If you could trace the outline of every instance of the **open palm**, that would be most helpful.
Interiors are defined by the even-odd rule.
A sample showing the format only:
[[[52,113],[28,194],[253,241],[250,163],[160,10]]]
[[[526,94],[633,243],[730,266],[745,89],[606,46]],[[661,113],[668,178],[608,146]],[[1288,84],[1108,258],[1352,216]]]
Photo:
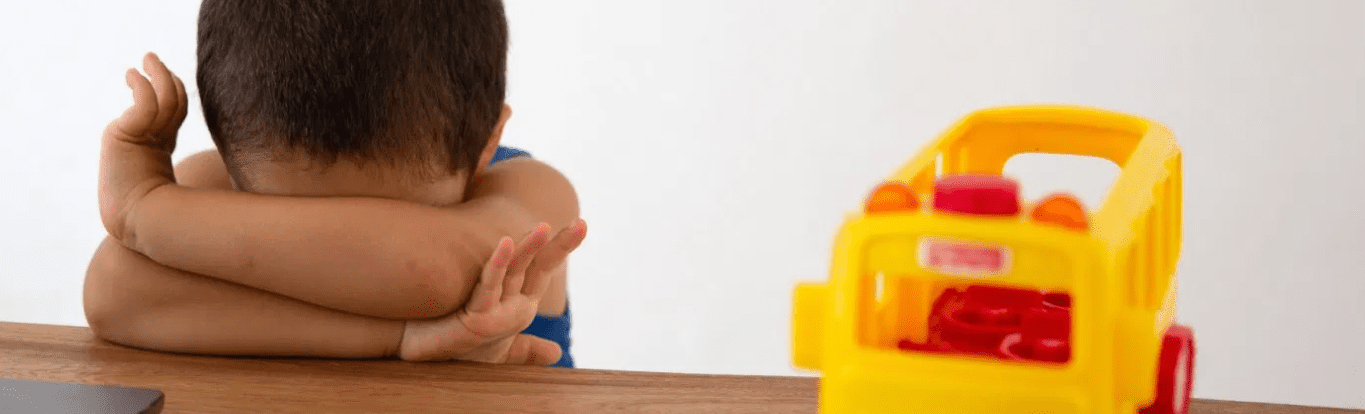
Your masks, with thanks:
[[[514,248],[511,238],[503,238],[494,251],[469,301],[463,308],[448,316],[433,320],[408,322],[399,356],[406,360],[427,361],[459,359],[478,362],[547,365],[558,361],[562,351],[555,342],[520,333],[533,322],[541,300],[550,283],[553,272],[586,237],[586,224],[580,219],[551,239],[549,225],[541,224]]]

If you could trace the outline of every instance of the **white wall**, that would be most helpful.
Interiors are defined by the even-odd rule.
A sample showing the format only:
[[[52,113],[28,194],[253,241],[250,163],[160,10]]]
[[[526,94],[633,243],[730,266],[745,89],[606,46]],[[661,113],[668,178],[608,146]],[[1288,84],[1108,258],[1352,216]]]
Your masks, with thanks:
[[[1365,273],[1360,272],[1365,229],[1361,158],[1365,152],[1365,1],[1178,1],[1107,3],[1088,1],[649,1],[510,1],[514,37],[511,102],[516,111],[506,139],[559,166],[577,183],[593,230],[574,262],[571,283],[577,357],[586,368],[789,375],[789,296],[795,282],[823,278],[835,228],[869,188],[956,117],[982,106],[1042,101],[1100,105],[1157,119],[1173,127],[1186,152],[1186,223],[1179,319],[1196,327],[1200,342],[1196,397],[1365,408]],[[120,73],[152,49],[184,77],[193,72],[195,2],[141,0],[114,3],[70,0],[0,5],[0,178],[0,320],[83,325],[79,296],[84,264],[101,235],[94,190],[99,130],[130,101]],[[1018,167],[1030,194],[1058,187],[1076,188],[1090,201],[1102,196],[1107,178],[1095,164],[1033,162]],[[181,155],[211,146],[198,113],[192,113],[182,134]]]

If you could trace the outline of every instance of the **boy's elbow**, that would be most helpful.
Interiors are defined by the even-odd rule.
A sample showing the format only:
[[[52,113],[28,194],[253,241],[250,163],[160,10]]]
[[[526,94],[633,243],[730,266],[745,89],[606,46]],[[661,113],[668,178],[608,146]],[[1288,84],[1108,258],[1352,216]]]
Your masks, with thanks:
[[[106,238],[96,251],[87,269],[83,289],[83,308],[88,327],[97,338],[120,345],[144,349],[174,351],[167,339],[177,335],[174,325],[166,324],[168,312],[166,286],[144,276],[146,272],[153,272],[157,270],[151,260],[128,249],[112,238]]]
[[[87,308],[86,315],[88,325],[94,336],[108,342],[133,347],[141,347],[141,344],[137,343],[136,339],[141,337],[137,326],[131,322],[135,319],[112,309],[98,309],[93,311]]]
[[[401,293],[403,305],[393,310],[397,313],[389,316],[394,319],[422,319],[435,318],[447,315],[459,309],[465,302],[472,286],[467,283],[462,283],[464,278],[458,276],[460,272],[457,266],[450,265],[442,266],[419,266],[409,262],[406,273],[410,282],[406,291]]]
[[[103,308],[93,310],[87,309],[86,316],[88,325],[94,336],[108,342],[128,347],[143,349],[176,352],[174,348],[165,345],[164,337],[167,333],[152,326],[156,319],[154,315],[149,315],[125,308]]]
[[[400,307],[398,315],[394,315],[396,319],[426,319],[435,318],[450,314],[459,308],[463,303],[456,292],[438,277],[428,276],[422,276],[422,280],[415,285],[412,291],[408,294],[410,306]]]
[[[91,306],[87,300],[84,311],[88,327],[96,337],[107,341],[118,342],[113,339],[122,336],[123,330],[118,321],[127,319],[122,318],[112,309],[105,307],[97,307]]]
[[[139,313],[144,308],[128,298],[120,297],[119,280],[120,245],[110,239],[106,239],[96,251],[87,270],[83,290],[83,308],[88,326],[97,337],[114,343],[126,343],[128,339],[136,336],[137,325],[133,322],[140,319]]]

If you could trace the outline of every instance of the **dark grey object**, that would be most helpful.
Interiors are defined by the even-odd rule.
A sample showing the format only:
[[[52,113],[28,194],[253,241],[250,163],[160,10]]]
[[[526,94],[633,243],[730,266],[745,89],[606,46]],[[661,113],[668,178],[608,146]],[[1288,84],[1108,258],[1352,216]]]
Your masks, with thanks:
[[[161,412],[164,402],[164,395],[161,391],[106,385],[43,382],[0,378],[0,413],[27,414],[157,414]]]

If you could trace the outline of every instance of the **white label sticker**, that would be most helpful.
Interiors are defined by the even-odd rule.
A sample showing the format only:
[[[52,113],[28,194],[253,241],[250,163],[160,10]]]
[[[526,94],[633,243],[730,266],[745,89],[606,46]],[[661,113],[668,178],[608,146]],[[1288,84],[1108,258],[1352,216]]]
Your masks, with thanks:
[[[1008,272],[1012,267],[1012,251],[1008,246],[1002,245],[933,238],[922,238],[918,247],[918,265],[924,269],[946,274],[971,277],[989,277],[1001,275]]]

